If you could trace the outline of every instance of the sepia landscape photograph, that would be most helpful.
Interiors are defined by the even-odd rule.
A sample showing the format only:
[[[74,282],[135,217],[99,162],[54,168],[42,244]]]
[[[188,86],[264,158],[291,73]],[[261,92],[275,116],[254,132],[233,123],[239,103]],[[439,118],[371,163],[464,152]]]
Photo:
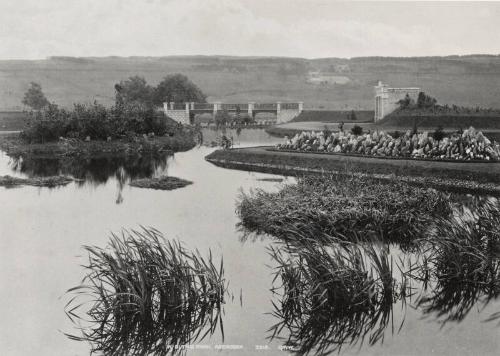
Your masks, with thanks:
[[[500,2],[448,1],[218,0],[0,0],[0,355],[210,356],[215,355],[411,355],[500,355]]]

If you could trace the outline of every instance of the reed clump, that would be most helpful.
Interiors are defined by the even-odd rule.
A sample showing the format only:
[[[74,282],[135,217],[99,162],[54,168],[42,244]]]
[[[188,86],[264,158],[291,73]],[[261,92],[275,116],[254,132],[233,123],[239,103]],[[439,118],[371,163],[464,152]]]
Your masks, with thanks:
[[[281,338],[282,329],[286,330],[285,344],[299,348],[299,354],[326,354],[340,350],[345,345],[362,344],[367,337],[371,345],[383,341],[385,329],[393,321],[392,314],[393,303],[399,300],[404,300],[412,294],[404,274],[399,282],[394,278],[394,265],[386,247],[377,248],[372,245],[350,244],[340,243],[327,247],[317,244],[303,244],[299,246],[275,249],[271,248],[271,255],[277,265],[275,273],[275,281],[279,279],[281,283],[274,287],[273,291],[281,297],[279,303],[274,303],[274,315],[279,321],[270,330],[271,334],[270,338]]]
[[[479,203],[469,215],[460,215],[450,220],[440,219],[437,224],[434,231],[423,242],[427,246],[419,260],[419,265],[414,269],[413,278],[423,282],[424,290],[417,304],[423,310],[424,314],[436,316],[442,323],[462,321],[474,307],[486,304],[500,296],[500,208],[497,201],[486,200]],[[489,319],[500,319],[500,312]]]
[[[147,354],[164,355],[180,350],[168,346],[189,344],[215,332],[219,325],[223,336],[221,312],[227,290],[222,260],[217,268],[210,253],[209,258],[203,258],[198,251],[194,252],[187,251],[179,242],[165,240],[157,230],[144,228],[140,231],[125,231],[120,235],[112,234],[108,248],[89,246],[84,247],[89,254],[89,263],[85,266],[86,274],[81,285],[67,291],[72,297],[65,308],[69,318],[79,325],[81,335],[68,335],[71,339],[90,342],[92,346],[91,352],[113,355],[143,355]]]
[[[368,177],[349,175],[326,175],[322,176],[306,176],[299,179],[297,185],[285,185],[278,193],[269,193],[262,190],[253,191],[247,194],[242,193],[237,205],[237,212],[240,218],[240,225],[247,233],[267,233],[282,239],[290,239],[294,240],[306,238],[320,240],[340,239],[349,241],[378,240],[401,242],[408,242],[424,233],[434,218],[451,215],[451,209],[447,195],[432,189],[414,187],[398,181],[384,182]]]

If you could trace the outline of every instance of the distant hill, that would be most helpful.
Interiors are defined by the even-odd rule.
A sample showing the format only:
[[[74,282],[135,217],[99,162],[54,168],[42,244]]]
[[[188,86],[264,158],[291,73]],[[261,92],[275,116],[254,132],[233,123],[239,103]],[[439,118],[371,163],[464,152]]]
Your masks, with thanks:
[[[8,110],[18,107],[30,81],[40,82],[49,100],[64,106],[70,106],[75,102],[91,102],[95,100],[107,105],[114,101],[114,84],[133,75],[142,75],[152,84],[157,84],[166,74],[183,73],[190,77],[208,96],[208,101],[243,102],[304,101],[305,108],[340,110],[373,110],[374,91],[373,86],[380,80],[393,86],[417,86],[443,103],[467,106],[500,107],[500,56],[490,55],[404,58],[380,57],[303,59],[299,58],[204,56],[75,58],[71,57],[54,57],[43,60],[0,60],[0,110]],[[307,83],[310,72],[336,73],[349,79],[345,84],[335,83],[327,84]]]

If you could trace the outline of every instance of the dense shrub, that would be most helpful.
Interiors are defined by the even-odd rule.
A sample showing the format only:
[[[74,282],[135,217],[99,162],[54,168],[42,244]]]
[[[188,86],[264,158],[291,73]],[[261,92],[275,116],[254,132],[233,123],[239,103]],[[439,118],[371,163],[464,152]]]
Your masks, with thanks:
[[[444,131],[442,126],[440,126],[433,132],[432,136],[434,140],[439,142],[440,141],[446,137],[446,133]]]
[[[115,138],[153,133],[158,136],[162,136],[166,134],[173,134],[176,130],[174,122],[165,117],[163,113],[157,112],[154,107],[139,103],[115,106],[109,109],[97,103],[91,105],[75,104],[73,110],[60,109],[56,104],[50,104],[43,110],[31,112],[27,129],[22,132],[22,137],[29,142],[44,142],[56,140],[60,137],[83,139],[87,137],[97,140],[105,140],[109,138]]]
[[[361,126],[357,125],[356,125],[351,128],[351,133],[354,135],[361,135],[363,132],[363,130]]]

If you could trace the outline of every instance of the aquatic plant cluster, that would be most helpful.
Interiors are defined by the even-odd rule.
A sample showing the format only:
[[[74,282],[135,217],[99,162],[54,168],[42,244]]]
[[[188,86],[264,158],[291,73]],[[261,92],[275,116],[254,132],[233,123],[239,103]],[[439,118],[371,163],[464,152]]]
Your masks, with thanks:
[[[237,212],[241,221],[240,226],[250,233],[267,233],[283,239],[297,239],[328,240],[332,238],[350,241],[365,240],[380,240],[407,243],[425,233],[430,222],[437,217],[448,216],[451,212],[447,195],[432,189],[415,187],[396,180],[384,182],[369,177],[346,175],[326,175],[301,177],[296,185],[285,185],[278,193],[270,193],[260,189],[246,194],[242,193],[237,204]]]
[[[500,295],[500,207],[497,201],[487,200],[479,204],[473,211],[473,217],[461,215],[457,216],[452,219],[438,219],[432,232],[421,242],[423,246],[419,259],[410,274],[413,279],[421,281],[425,289],[430,289],[430,293],[425,294],[418,300],[417,304],[427,316],[436,314],[442,323],[453,321],[460,322],[467,316],[471,309],[478,307],[478,302],[485,305]],[[496,320],[500,318],[500,313],[495,313],[488,320]]]
[[[299,354],[323,355],[340,351],[346,345],[354,346],[363,344],[366,339],[370,345],[383,342],[386,329],[399,332],[404,324],[406,307],[408,302],[425,316],[435,318],[439,323],[460,322],[474,309],[482,310],[487,304],[500,296],[500,206],[498,200],[487,200],[479,203],[471,215],[438,218],[434,228],[414,246],[411,253],[403,253],[395,262],[387,244],[348,242],[332,239],[326,244],[306,237],[307,231],[302,239],[278,240],[278,248],[270,247],[270,254],[275,263],[275,283],[273,290],[276,297],[273,314],[278,321],[271,328],[269,338],[284,340],[285,344],[297,347]],[[289,234],[293,236],[302,236],[303,227],[291,226]],[[500,320],[500,313],[496,312],[482,321],[493,322]],[[402,306],[397,320],[392,310],[396,303]]]
[[[441,139],[436,139],[426,131],[418,134],[413,134],[409,131],[398,137],[394,137],[383,131],[375,131],[371,133],[357,134],[341,131],[333,133],[315,132],[304,132],[297,134],[292,138],[285,137],[285,142],[274,146],[279,150],[305,151],[312,152],[335,153],[355,154],[379,157],[410,158],[441,160],[462,160],[466,161],[475,160],[496,161],[500,160],[500,144],[490,141],[482,132],[471,127],[461,133],[455,133]]]
[[[274,303],[273,315],[277,318],[278,322],[270,328],[270,338],[284,339],[279,335],[284,328],[287,332],[286,344],[297,346],[300,354],[308,354],[311,350],[315,354],[322,355],[341,350],[344,345],[362,344],[367,337],[371,346],[384,339],[384,332],[389,323],[393,321],[393,303],[400,300],[404,302],[412,292],[405,274],[398,282],[394,277],[394,265],[386,246],[379,247],[369,244],[340,243],[332,245],[317,245],[303,242],[298,245],[293,244],[277,249],[271,248],[270,253],[276,264],[275,277],[282,282],[273,288],[273,293],[279,297],[279,303]]]
[[[175,177],[165,176],[161,177],[153,178],[147,178],[132,180],[129,184],[134,187],[142,188],[146,188],[160,190],[173,190],[184,187],[193,183],[190,181]]]
[[[68,293],[73,296],[66,305],[66,313],[70,319],[79,324],[81,335],[67,335],[74,340],[90,342],[92,348],[91,352],[108,355],[144,355],[148,354],[165,355],[179,350],[167,348],[171,345],[186,345],[215,332],[219,326],[223,336],[221,312],[227,290],[222,260],[219,266],[215,266],[211,253],[208,258],[203,258],[198,251],[194,252],[187,251],[179,242],[165,240],[157,230],[145,228],[141,231],[124,231],[121,236],[113,234],[108,248],[89,246],[85,248],[89,254],[89,262],[86,267],[87,273],[81,285],[70,289]]]

